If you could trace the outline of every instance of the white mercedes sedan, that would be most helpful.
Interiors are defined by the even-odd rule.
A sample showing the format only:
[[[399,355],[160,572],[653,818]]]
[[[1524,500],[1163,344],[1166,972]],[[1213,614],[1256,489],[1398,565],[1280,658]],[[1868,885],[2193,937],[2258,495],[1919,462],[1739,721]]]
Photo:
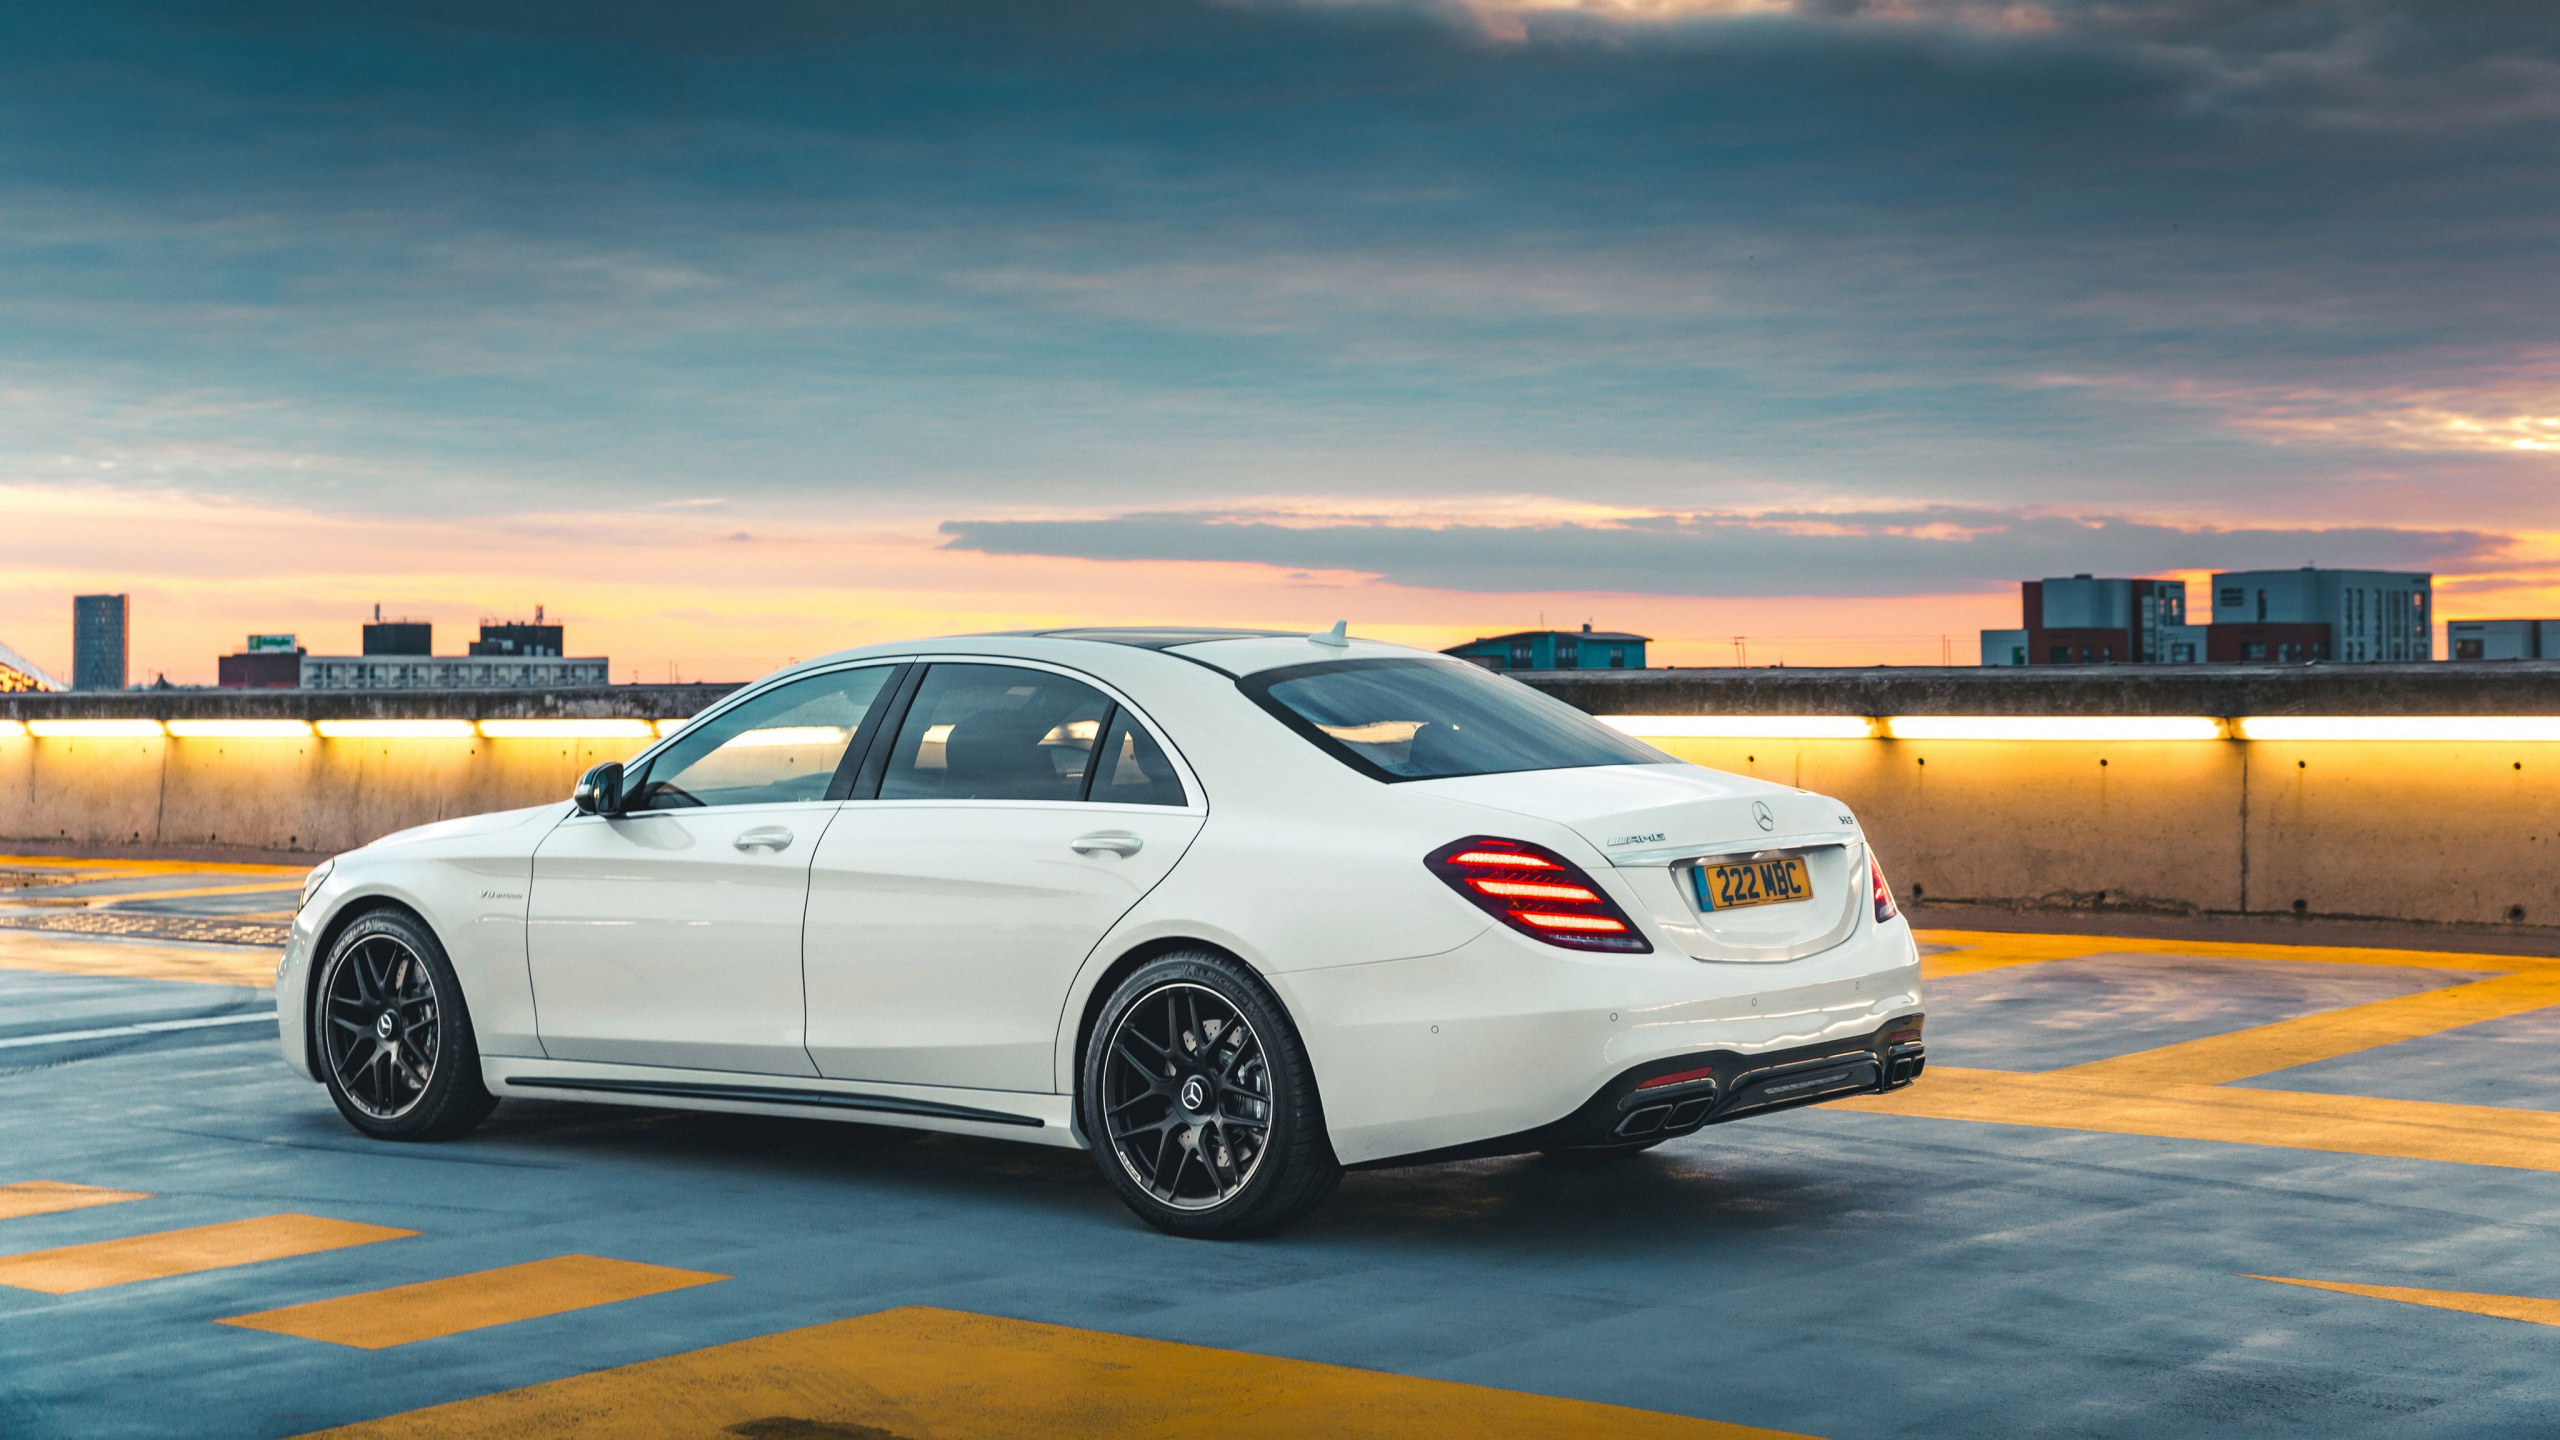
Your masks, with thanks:
[[[1320,1204],[1346,1169],[1530,1152],[1592,1158],[1631,1154],[1711,1123],[1910,1084],[1924,1064],[1918,952],[1852,813],[1833,799],[1680,762],[1518,682],[1436,654],[1344,637],[1208,630],[1071,630],[874,645],[794,666],[737,692],[627,763],[596,766],[567,801],[412,828],[336,858],[311,874],[278,979],[282,1048],[362,1133],[390,1141],[456,1137],[507,1096],[842,1119],[1092,1150],[1104,1179],[1145,1221],[1182,1236],[1238,1236],[1272,1231]]]

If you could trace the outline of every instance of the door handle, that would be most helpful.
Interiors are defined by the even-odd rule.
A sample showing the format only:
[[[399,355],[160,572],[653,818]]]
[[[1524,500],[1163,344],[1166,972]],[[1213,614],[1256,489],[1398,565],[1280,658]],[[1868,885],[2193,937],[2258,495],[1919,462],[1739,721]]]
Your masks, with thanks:
[[[1134,855],[1142,849],[1144,842],[1139,836],[1122,832],[1100,832],[1079,837],[1070,842],[1070,848],[1080,854],[1111,853],[1122,856]]]
[[[744,851],[766,848],[777,853],[788,848],[795,839],[794,833],[785,826],[765,826],[751,829],[738,835],[733,842],[734,848]]]

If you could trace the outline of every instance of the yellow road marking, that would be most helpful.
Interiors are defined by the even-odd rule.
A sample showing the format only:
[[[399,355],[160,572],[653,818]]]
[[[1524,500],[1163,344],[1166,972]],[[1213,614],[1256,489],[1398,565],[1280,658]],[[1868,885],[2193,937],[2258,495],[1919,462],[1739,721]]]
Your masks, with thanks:
[[[54,1294],[64,1294],[296,1256],[414,1235],[414,1231],[294,1214],[278,1215],[0,1257],[0,1286]]]
[[[617,1440],[734,1440],[740,1436],[895,1435],[953,1440],[1112,1436],[1124,1440],[1184,1440],[1209,1432],[1233,1440],[1463,1435],[1491,1440],[1646,1440],[1806,1440],[1783,1432],[1573,1400],[921,1307],[906,1307],[420,1410],[321,1433],[342,1438],[595,1437]]]
[[[2049,1072],[2106,1080],[2126,1087],[2175,1083],[2217,1085],[2560,1004],[2560,973],[2536,971],[2389,998]]]
[[[2560,1300],[2543,1298],[2334,1282],[2261,1275],[2243,1276],[2283,1284],[2548,1325],[2560,1325]]]
[[[0,1219],[20,1218],[151,1198],[147,1193],[102,1188],[53,1181],[25,1181],[0,1186]]]
[[[239,987],[272,988],[280,951],[258,947],[162,944],[66,936],[62,933],[0,928],[0,969],[83,975],[187,981]]]
[[[2362,947],[2334,947],[2192,940],[2169,940],[1952,930],[1915,931],[1923,942],[1959,947],[1957,952],[1923,957],[1923,979],[1944,978],[2019,965],[2111,954],[2143,954],[2335,964],[2351,964],[2512,973],[2560,968],[2560,959]]]
[[[0,890],[0,904],[15,899],[52,900],[45,908],[67,908],[59,902],[80,901],[92,907],[128,902],[255,893],[290,892],[298,889],[297,885],[270,882],[83,895],[66,895],[61,893],[62,887],[46,887],[24,891]]]
[[[372,1350],[693,1287],[731,1278],[721,1275],[580,1255],[571,1255],[224,1319],[218,1323]]]
[[[2182,1084],[2129,1092],[2120,1082],[2064,1073],[2028,1074],[1931,1066],[1918,1083],[1903,1091],[1831,1102],[1839,1108],[1914,1116],[2552,1171],[2560,1171],[2560,1112]]]
[[[96,879],[122,875],[200,873],[302,876],[312,867],[255,863],[97,859],[81,857],[0,855],[0,868],[96,872]]]
[[[1922,942],[1957,947],[1953,952],[1922,957],[1922,978],[1929,981],[2054,960],[2071,959],[2105,952],[2110,942],[2097,938],[2054,935],[1932,930],[1914,932]]]

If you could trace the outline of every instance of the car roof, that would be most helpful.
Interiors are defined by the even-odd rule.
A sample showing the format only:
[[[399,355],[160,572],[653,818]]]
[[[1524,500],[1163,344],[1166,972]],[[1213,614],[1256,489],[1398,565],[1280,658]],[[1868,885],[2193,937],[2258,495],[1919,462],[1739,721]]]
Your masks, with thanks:
[[[1296,631],[1160,627],[1087,627],[1070,629],[981,633],[872,644],[824,655],[759,679],[758,685],[790,675],[849,661],[937,651],[998,657],[1041,658],[1041,646],[1054,642],[1069,646],[1091,644],[1151,651],[1237,677],[1279,667],[1348,659],[1400,659],[1452,664],[1466,663],[1435,652],[1353,636],[1337,643],[1332,637]],[[1062,661],[1075,652],[1069,649],[1044,657]]]
[[[1081,627],[1068,629],[1004,632],[997,634],[1027,638],[1084,640],[1158,650],[1207,642],[1244,638],[1296,638],[1304,632],[1276,630],[1206,627]]]

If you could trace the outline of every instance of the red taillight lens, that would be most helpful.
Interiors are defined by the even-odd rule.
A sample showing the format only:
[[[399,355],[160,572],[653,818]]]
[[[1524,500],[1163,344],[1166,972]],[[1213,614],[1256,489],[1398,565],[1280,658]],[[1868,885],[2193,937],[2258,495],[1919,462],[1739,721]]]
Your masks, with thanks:
[[[1651,947],[1627,915],[1608,898],[1585,872],[1555,853],[1525,842],[1477,835],[1440,848],[1425,858],[1427,867],[1471,902],[1516,930],[1547,943],[1568,948],[1649,954]]]
[[[1880,924],[1895,918],[1899,911],[1893,895],[1877,861],[1869,850],[1869,865],[1872,882],[1872,894],[1875,919]]]

